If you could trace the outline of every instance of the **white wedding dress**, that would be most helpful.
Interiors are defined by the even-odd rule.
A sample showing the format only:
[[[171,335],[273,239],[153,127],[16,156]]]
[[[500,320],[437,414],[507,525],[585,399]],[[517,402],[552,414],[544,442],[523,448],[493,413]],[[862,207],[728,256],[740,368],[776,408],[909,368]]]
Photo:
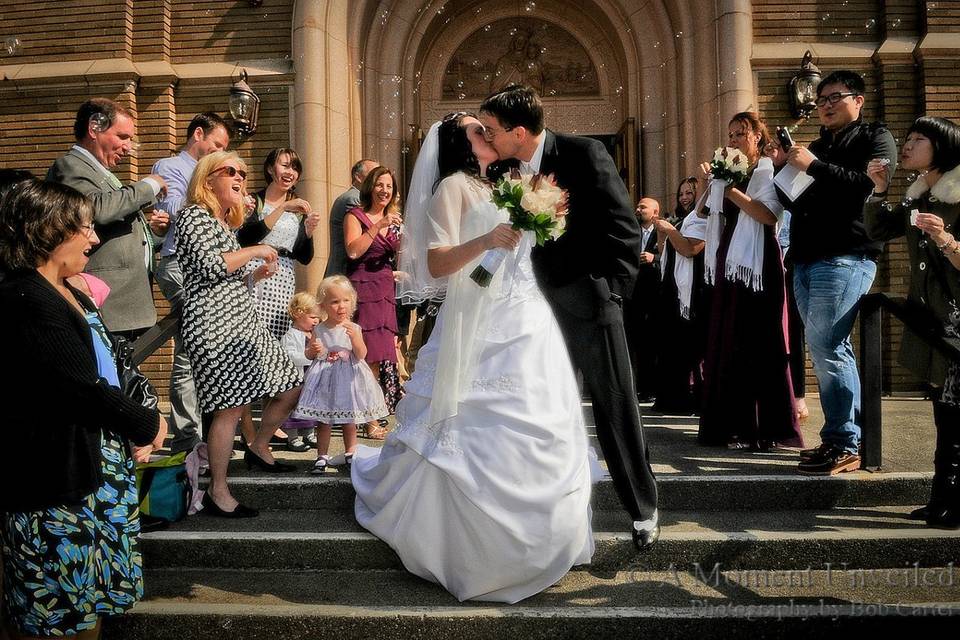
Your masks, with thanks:
[[[467,279],[476,261],[450,278],[447,296],[430,339],[420,350],[414,374],[397,409],[397,426],[381,449],[359,446],[351,469],[357,495],[355,509],[358,522],[394,549],[410,572],[442,585],[460,600],[516,602],[552,586],[575,564],[589,563],[594,550],[590,511],[591,468],[579,394],[566,346],[552,312],[534,280],[528,240],[506,261],[488,290]],[[489,203],[490,189],[461,173],[443,180],[431,205],[432,247],[459,244],[505,221],[505,215]],[[452,410],[441,409],[453,397]]]

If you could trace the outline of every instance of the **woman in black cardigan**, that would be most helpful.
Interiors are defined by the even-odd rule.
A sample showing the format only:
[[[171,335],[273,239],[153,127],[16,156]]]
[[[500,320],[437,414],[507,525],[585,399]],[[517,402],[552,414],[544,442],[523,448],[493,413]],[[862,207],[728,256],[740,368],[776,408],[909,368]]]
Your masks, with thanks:
[[[167,427],[156,410],[143,408],[120,393],[115,360],[105,330],[91,302],[66,282],[86,266],[88,253],[99,242],[92,226],[92,206],[79,192],[59,184],[30,180],[15,185],[0,202],[0,261],[10,272],[0,287],[0,335],[4,336],[7,362],[0,379],[0,404],[5,410],[6,455],[0,467],[0,534],[3,544],[4,579],[3,604],[6,622],[15,637],[59,635],[98,636],[102,615],[116,615],[129,609],[143,594],[141,559],[135,541],[139,528],[132,445],[160,447]],[[149,448],[137,452],[147,456]]]

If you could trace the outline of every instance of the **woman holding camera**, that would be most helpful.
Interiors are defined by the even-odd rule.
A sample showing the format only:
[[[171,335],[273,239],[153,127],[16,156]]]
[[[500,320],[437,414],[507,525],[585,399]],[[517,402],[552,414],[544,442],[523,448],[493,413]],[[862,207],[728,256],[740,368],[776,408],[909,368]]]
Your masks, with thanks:
[[[960,215],[960,127],[948,119],[923,116],[917,119],[909,129],[901,153],[902,167],[920,173],[902,201],[893,205],[887,198],[889,179],[888,166],[881,160],[871,160],[866,170],[874,185],[874,190],[864,207],[865,229],[873,240],[888,240],[905,235],[909,252],[911,277],[908,302],[922,322],[954,344],[960,347],[960,248],[958,222]],[[900,353],[900,362],[933,386],[934,421],[937,434],[933,484],[929,504],[911,513],[913,519],[924,520],[932,527],[960,529],[960,363],[952,361],[926,343],[909,328],[905,328]]]

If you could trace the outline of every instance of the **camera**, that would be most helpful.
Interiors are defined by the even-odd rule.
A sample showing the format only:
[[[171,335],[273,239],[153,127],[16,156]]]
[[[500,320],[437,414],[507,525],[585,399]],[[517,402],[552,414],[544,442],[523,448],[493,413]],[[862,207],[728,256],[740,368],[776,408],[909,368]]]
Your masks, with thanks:
[[[794,144],[791,136],[788,130],[784,127],[777,127],[776,131],[776,135],[781,147],[784,152],[788,151]]]

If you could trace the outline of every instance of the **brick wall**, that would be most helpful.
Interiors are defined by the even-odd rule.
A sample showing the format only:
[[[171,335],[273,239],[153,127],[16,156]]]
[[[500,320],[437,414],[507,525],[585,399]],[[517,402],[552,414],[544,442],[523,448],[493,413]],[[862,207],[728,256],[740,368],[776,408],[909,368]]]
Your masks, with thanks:
[[[177,78],[173,75],[138,77],[132,67],[114,74],[83,77],[89,62],[112,59],[200,64],[215,62],[238,62],[237,73],[245,60],[289,60],[293,0],[271,0],[255,11],[245,2],[166,0],[19,0],[0,7],[0,36],[16,35],[22,46],[15,56],[0,59],[0,65],[76,62],[60,76],[39,72],[27,79],[0,82],[0,167],[24,168],[43,176],[52,162],[73,144],[72,125],[77,107],[87,98],[101,96],[117,100],[136,113],[138,148],[116,168],[115,173],[124,182],[146,176],[156,160],[174,154],[183,143],[187,125],[194,114],[207,110],[225,114],[232,77]],[[262,99],[259,129],[254,137],[234,147],[251,167],[250,190],[262,189],[261,166],[270,148],[289,145],[289,91],[293,78],[273,75],[268,80],[253,76],[247,81]],[[163,398],[167,396],[172,355],[172,340],[145,362],[141,369],[152,380]],[[169,304],[154,286],[154,302],[161,317],[169,312]]]

